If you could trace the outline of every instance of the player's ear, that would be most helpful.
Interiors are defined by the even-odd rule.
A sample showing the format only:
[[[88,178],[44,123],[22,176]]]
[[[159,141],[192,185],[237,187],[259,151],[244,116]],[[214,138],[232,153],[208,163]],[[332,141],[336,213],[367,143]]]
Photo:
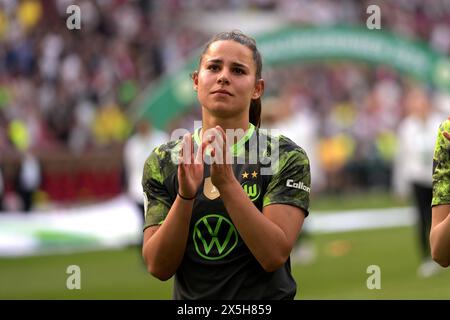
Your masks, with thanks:
[[[194,91],[197,91],[198,89],[198,72],[197,70],[195,71],[191,74],[191,78],[193,81],[193,87]]]
[[[253,100],[260,98],[263,94],[265,86],[264,80],[262,79],[260,79],[256,81],[254,91],[252,97]]]

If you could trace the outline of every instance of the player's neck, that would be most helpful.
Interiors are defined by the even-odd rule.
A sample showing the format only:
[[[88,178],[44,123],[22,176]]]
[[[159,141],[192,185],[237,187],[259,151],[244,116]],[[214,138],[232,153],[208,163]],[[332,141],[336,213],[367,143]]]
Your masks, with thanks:
[[[202,128],[200,132],[200,136],[201,138],[203,133],[209,129],[216,127],[217,125],[221,126],[224,131],[227,132],[227,130],[235,130],[240,129],[246,132],[249,128],[249,122],[248,118],[244,117],[234,118],[230,118],[222,119],[224,118],[203,117],[202,124]],[[233,141],[228,141],[228,143],[233,144],[237,143],[237,137],[235,136]]]
[[[241,129],[245,131],[248,130],[249,126],[249,122],[248,118],[238,118],[240,119],[233,118],[229,118],[225,119],[221,118],[203,118],[202,123],[202,130],[203,132],[207,130],[215,127],[218,125],[223,128],[226,132],[227,129]]]

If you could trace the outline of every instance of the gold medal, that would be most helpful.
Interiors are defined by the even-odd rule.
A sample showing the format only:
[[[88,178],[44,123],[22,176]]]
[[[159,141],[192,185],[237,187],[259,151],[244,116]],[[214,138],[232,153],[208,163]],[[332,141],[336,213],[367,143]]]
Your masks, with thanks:
[[[211,181],[211,177],[209,177],[204,180],[204,185],[203,192],[206,198],[210,199],[211,200],[218,199],[216,198],[220,197],[220,193],[218,189],[213,185]]]

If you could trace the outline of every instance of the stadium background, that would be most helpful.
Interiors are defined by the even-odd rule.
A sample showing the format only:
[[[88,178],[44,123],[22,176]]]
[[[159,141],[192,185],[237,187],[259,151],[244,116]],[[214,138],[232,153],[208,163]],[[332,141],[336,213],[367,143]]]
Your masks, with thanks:
[[[430,92],[430,102],[444,120],[450,112],[448,57],[450,52],[450,3],[446,1],[308,1],[302,0],[192,1],[128,1],[2,0],[0,4],[0,163],[2,178],[3,211],[0,215],[0,299],[169,299],[172,282],[161,283],[146,273],[135,247],[139,240],[137,212],[126,194],[123,156],[124,146],[133,133],[137,120],[144,118],[169,135],[175,128],[193,129],[195,120],[200,120],[200,110],[192,99],[189,82],[190,67],[200,47],[216,31],[239,29],[259,39],[278,30],[348,30],[350,38],[354,30],[396,37],[392,45],[404,41],[444,61],[439,78],[398,68],[393,61],[377,62],[377,56],[366,60],[332,55],[318,59],[296,59],[284,64],[265,64],[263,72],[267,87],[263,102],[263,127],[279,128],[289,136],[297,137],[310,155],[313,165],[313,193],[304,242],[311,245],[294,264],[293,271],[299,286],[297,299],[450,299],[450,275],[447,269],[425,279],[416,275],[420,260],[412,203],[401,180],[393,174],[398,125],[409,114],[404,99],[409,86],[418,85]],[[24,150],[30,150],[39,160],[42,171],[41,186],[33,193],[34,209],[26,213],[17,192],[17,176]],[[74,264],[82,268],[81,290],[68,290],[66,268]],[[367,8],[372,3],[381,8],[381,30],[367,30]],[[81,8],[81,30],[67,30],[67,9],[73,3]],[[369,290],[366,285],[369,265],[381,266],[381,290]],[[174,103],[164,105],[165,98]]]

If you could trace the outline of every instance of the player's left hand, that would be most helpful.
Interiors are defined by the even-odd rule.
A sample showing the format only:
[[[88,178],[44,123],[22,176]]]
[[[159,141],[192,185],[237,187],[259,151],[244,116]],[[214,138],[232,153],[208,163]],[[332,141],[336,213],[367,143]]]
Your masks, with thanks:
[[[232,167],[232,160],[229,154],[229,150],[225,132],[222,127],[216,126],[214,129],[210,129],[213,134],[213,139],[211,155],[213,159],[210,169],[211,178],[211,182],[220,190],[224,186],[236,180]]]

